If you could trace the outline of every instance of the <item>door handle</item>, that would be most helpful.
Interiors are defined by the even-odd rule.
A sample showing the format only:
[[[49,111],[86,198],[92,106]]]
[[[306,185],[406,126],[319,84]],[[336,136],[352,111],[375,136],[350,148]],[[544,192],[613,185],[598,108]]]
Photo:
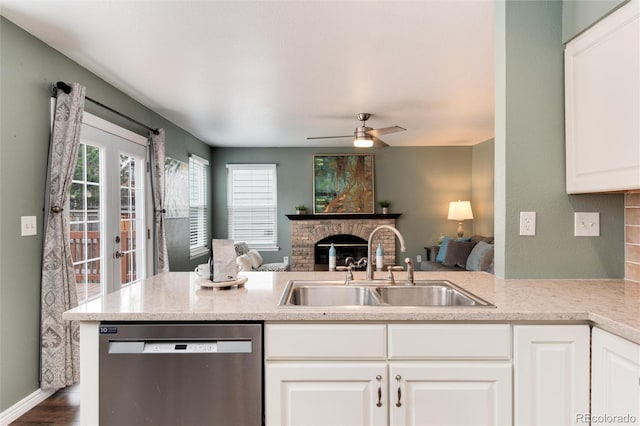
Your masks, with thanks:
[[[114,254],[114,256],[116,259],[124,257],[124,253],[120,252],[121,251],[116,251]]]
[[[400,375],[396,375],[395,378],[397,382],[397,398],[396,407],[400,407],[402,406],[401,399],[401,385],[400,380],[401,382],[401,377]]]
[[[381,403],[382,397],[382,390],[381,383],[382,377],[381,375],[377,375],[376,377],[377,383],[377,388],[378,400],[376,404],[377,407],[381,407],[382,405],[382,401]]]

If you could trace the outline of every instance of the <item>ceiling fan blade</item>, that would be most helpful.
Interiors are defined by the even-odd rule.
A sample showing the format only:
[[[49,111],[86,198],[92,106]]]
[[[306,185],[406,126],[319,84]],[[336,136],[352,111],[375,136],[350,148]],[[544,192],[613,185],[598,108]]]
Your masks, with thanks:
[[[389,145],[385,142],[378,138],[374,136],[373,139],[374,143],[373,147],[379,149],[388,147]]]
[[[407,130],[406,129],[402,127],[398,126],[392,126],[388,127],[376,129],[372,129],[366,133],[373,136],[380,136],[386,134],[403,131]]]
[[[309,140],[322,139],[341,138],[348,138],[346,137],[352,138],[354,137],[352,133],[351,135],[335,136],[314,137],[308,137],[305,139]]]

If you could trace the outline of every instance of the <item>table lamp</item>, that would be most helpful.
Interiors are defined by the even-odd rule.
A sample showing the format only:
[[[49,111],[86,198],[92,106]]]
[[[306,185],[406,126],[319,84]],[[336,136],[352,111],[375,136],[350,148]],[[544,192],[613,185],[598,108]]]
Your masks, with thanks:
[[[473,219],[473,215],[470,203],[470,201],[459,201],[450,202],[449,206],[448,219],[458,221],[458,225],[457,232],[458,237],[462,237],[463,235],[462,221],[464,220]]]

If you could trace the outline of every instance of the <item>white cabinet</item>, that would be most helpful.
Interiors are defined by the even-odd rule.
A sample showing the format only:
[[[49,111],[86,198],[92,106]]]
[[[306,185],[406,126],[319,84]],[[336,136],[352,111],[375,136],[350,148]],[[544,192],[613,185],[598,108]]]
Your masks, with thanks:
[[[640,26],[640,0],[632,0],[567,44],[565,52],[565,119],[566,141],[566,184],[568,193],[581,193],[636,189],[640,188]]]
[[[578,415],[589,413],[589,354],[590,334],[589,325],[523,325],[514,327],[514,423],[526,425],[575,424],[586,424]]]
[[[387,425],[387,404],[381,404],[386,397],[382,392],[386,387],[386,363],[349,363],[343,362],[271,363],[267,362],[265,391],[266,401],[266,425],[329,425],[342,426]]]
[[[511,364],[506,362],[498,363],[466,362],[446,363],[436,362],[404,363],[396,362],[389,365],[390,393],[390,424],[399,426],[428,425],[438,426],[453,425],[511,425]]]
[[[512,424],[511,395],[512,381],[510,325],[505,324],[266,324],[265,329],[265,408],[267,425],[385,425],[429,425],[470,424],[487,425]]]
[[[282,324],[266,324],[265,329],[265,413],[266,425],[277,426],[318,425],[351,425],[355,426],[376,425],[386,425],[388,408],[386,401],[387,377],[386,348],[386,324],[296,324],[286,323]]]
[[[592,424],[640,424],[640,346],[594,327],[592,338],[592,417],[596,419]]]

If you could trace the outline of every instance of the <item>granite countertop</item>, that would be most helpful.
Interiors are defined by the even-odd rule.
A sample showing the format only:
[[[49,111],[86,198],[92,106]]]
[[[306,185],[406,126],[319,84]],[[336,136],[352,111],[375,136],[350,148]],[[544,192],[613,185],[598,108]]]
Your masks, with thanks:
[[[279,307],[278,303],[288,280],[343,280],[345,272],[251,272],[241,273],[249,279],[244,287],[227,289],[202,288],[193,272],[172,272],[160,274],[65,312],[63,318],[69,320],[92,321],[226,321],[249,320],[278,321],[448,321],[549,322],[553,323],[574,322],[591,322],[596,326],[640,344],[640,284],[619,279],[591,280],[532,279],[524,280],[505,280],[483,272],[418,272],[414,273],[416,280],[432,279],[437,280],[446,279],[494,304],[498,308],[458,307]],[[396,281],[402,279],[406,273],[396,272]],[[364,273],[355,272],[355,279],[364,279]]]

